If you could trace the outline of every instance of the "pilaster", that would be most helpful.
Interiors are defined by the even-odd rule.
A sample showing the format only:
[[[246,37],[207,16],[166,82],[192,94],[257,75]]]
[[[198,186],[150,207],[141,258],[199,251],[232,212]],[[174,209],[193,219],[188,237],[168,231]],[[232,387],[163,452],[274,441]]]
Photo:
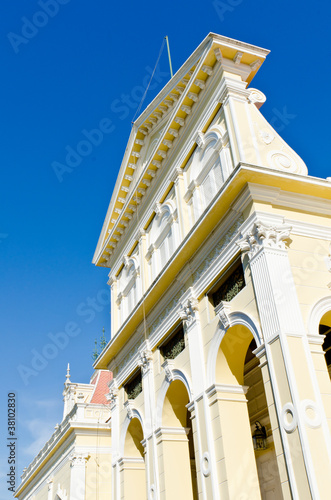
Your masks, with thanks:
[[[139,256],[140,268],[141,278],[140,276],[141,284],[141,288],[139,298],[144,295],[144,294],[148,288],[149,284],[148,277],[148,264],[146,260],[147,246],[146,232],[142,229],[140,229],[137,234],[136,239],[138,240],[139,250]]]
[[[183,306],[179,313],[183,323],[189,349],[192,381],[192,399],[188,408],[191,413],[193,429],[193,422],[195,428],[193,434],[199,491],[201,491],[199,498],[207,499],[218,499],[217,475],[214,458],[214,445],[211,427],[211,418],[206,398],[205,389],[206,379],[204,353],[198,306],[198,301],[194,298],[194,294],[192,289],[192,296]],[[203,464],[207,455],[209,458],[209,474],[204,474]]]
[[[138,365],[141,367],[144,398],[145,418],[145,432],[146,438],[144,442],[147,485],[147,489],[151,498],[159,498],[159,475],[157,459],[157,453],[156,438],[154,432],[156,417],[155,390],[154,385],[153,354],[150,348],[148,340],[146,340],[139,349]]]
[[[174,183],[176,198],[176,202],[177,206],[179,223],[180,235],[180,241],[182,241],[190,229],[190,225],[188,211],[187,203],[184,202],[185,189],[183,172],[181,168],[177,168],[174,173],[172,179]]]
[[[247,387],[239,385],[213,384],[206,392],[211,418],[211,424],[214,440],[215,463],[217,470],[219,498],[227,498],[231,499],[244,498],[261,499],[255,458],[253,448],[251,431],[246,398]],[[204,476],[211,470],[212,460],[207,454],[204,466]]]
[[[75,452],[69,457],[71,469],[70,476],[70,500],[85,500],[86,476],[86,463],[89,457],[89,454],[80,454]]]
[[[116,379],[113,379],[109,385],[109,392],[106,397],[109,402],[111,413],[111,426],[112,448],[112,500],[120,500],[120,483],[119,462],[120,452],[119,448],[120,426],[119,403],[119,394],[118,387]]]
[[[274,430],[279,428],[292,495],[294,499],[311,498],[322,498],[322,492],[325,491],[327,479],[331,473],[330,450],[330,436],[312,362],[291,268],[285,244],[289,240],[291,227],[285,225],[279,226],[269,226],[257,221],[251,231],[239,240],[238,244],[248,260],[250,266],[256,301],[261,323],[272,390],[274,396],[276,413],[278,422],[274,421]]]
[[[118,288],[117,278],[114,276],[110,276],[108,282],[109,287],[110,285],[111,311],[111,332],[116,333],[120,325],[117,300]]]

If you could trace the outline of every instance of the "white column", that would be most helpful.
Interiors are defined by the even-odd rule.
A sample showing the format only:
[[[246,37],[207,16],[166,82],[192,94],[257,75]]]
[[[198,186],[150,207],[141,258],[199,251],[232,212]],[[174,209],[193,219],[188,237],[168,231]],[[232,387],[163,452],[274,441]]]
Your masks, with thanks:
[[[206,396],[206,382],[204,354],[198,307],[198,301],[192,297],[183,307],[179,314],[183,322],[189,349],[191,370],[193,399],[189,404],[188,408],[194,418],[196,431],[194,434],[195,438],[194,443],[198,481],[201,485],[202,497],[205,500],[218,499],[219,497],[214,446],[210,413]],[[208,474],[205,473],[205,461],[208,460],[209,467]]]
[[[85,500],[85,493],[86,483],[85,479],[86,473],[86,463],[89,457],[89,454],[80,454],[74,452],[69,459],[71,463],[70,482],[70,500]]]
[[[47,480],[48,490],[48,495],[47,500],[53,500],[53,480],[52,478]]]
[[[155,392],[154,383],[153,358],[153,354],[150,348],[148,340],[146,340],[142,345],[139,351],[139,358],[138,363],[142,371],[142,379],[144,399],[145,415],[145,438],[144,442],[145,452],[145,461],[148,498],[152,498],[155,500],[159,498],[159,477],[156,438],[154,433],[156,418]]]
[[[114,276],[110,276],[108,282],[109,287],[110,285],[110,295],[111,301],[110,299],[111,305],[110,303],[111,311],[111,333],[112,337],[117,331],[120,325],[119,324],[119,317],[117,301],[117,278]]]
[[[182,241],[187,233],[189,232],[190,228],[187,204],[184,200],[184,182],[183,171],[179,166],[174,172],[171,179],[174,183],[176,199],[176,204],[178,213],[179,227],[179,240]]]
[[[110,404],[111,416],[111,440],[112,462],[112,489],[111,500],[120,500],[120,479],[119,472],[120,468],[119,463],[120,454],[119,445],[120,430],[119,413],[118,388],[117,383],[115,378],[109,383],[109,393],[106,397]]]
[[[256,222],[250,232],[243,237],[238,243],[243,252],[247,253],[263,334],[272,390],[274,396],[279,428],[287,466],[292,495],[294,499],[309,498],[319,499],[325,485],[326,478],[331,476],[330,447],[330,437],[324,412],[320,399],[303,320],[285,243],[289,238],[291,227],[284,225],[276,227]]]

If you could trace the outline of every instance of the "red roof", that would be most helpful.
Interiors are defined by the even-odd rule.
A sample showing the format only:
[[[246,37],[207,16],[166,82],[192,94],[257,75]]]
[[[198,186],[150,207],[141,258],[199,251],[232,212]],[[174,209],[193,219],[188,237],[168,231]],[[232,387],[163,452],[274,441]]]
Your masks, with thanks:
[[[98,370],[98,375],[90,382],[95,385],[95,386],[90,403],[103,404],[109,404],[105,396],[109,393],[109,389],[108,384],[112,380],[113,376],[112,372],[108,370]]]

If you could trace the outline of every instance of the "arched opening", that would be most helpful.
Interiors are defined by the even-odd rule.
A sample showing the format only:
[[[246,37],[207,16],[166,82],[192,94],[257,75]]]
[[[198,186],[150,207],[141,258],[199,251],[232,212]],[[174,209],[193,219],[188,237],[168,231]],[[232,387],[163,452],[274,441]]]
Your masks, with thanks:
[[[121,484],[121,499],[133,498],[136,500],[146,500],[146,484],[145,461],[144,448],[142,443],[144,439],[142,426],[138,418],[133,418],[130,422],[126,433],[124,445],[124,455],[120,464]]]
[[[256,348],[256,343],[251,332],[246,326],[240,324],[229,327],[221,342],[216,361],[216,375],[217,399],[219,426],[218,431],[219,435],[214,436],[215,440],[219,438],[222,445],[222,452],[217,452],[217,458],[221,463],[227,478],[229,498],[238,498],[245,493],[248,498],[260,498],[270,500],[283,498],[274,448],[268,409],[259,361],[253,353]],[[266,449],[254,450],[253,437],[258,421],[267,430]]]
[[[244,385],[248,387],[246,396],[251,429],[252,435],[259,428],[264,427],[266,434],[266,439],[265,448],[259,446],[255,451],[255,456],[257,467],[262,500],[277,500],[283,498],[273,438],[270,420],[262,375],[258,359],[253,353],[257,346],[253,338],[248,348],[245,359],[244,370]]]
[[[331,379],[331,311],[327,311],[322,317],[319,324],[319,334],[325,335],[325,338],[322,347],[324,351],[325,355],[325,359],[328,371],[330,377]]]
[[[170,385],[168,389],[164,400],[162,416],[162,427],[160,430],[158,445],[160,448],[161,461],[160,466],[160,492],[166,499],[183,498],[190,500],[198,500],[198,494],[194,442],[191,418],[187,408],[189,401],[189,396],[186,388],[183,382],[179,380],[174,380]]]

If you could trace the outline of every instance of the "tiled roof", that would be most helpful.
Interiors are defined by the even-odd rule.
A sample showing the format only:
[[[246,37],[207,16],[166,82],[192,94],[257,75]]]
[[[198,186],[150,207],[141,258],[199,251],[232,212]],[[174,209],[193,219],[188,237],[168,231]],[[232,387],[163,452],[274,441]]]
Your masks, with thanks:
[[[99,370],[97,376],[90,382],[95,385],[95,386],[90,403],[103,404],[109,404],[105,396],[109,391],[108,383],[112,380],[113,375],[111,371],[107,370]]]

